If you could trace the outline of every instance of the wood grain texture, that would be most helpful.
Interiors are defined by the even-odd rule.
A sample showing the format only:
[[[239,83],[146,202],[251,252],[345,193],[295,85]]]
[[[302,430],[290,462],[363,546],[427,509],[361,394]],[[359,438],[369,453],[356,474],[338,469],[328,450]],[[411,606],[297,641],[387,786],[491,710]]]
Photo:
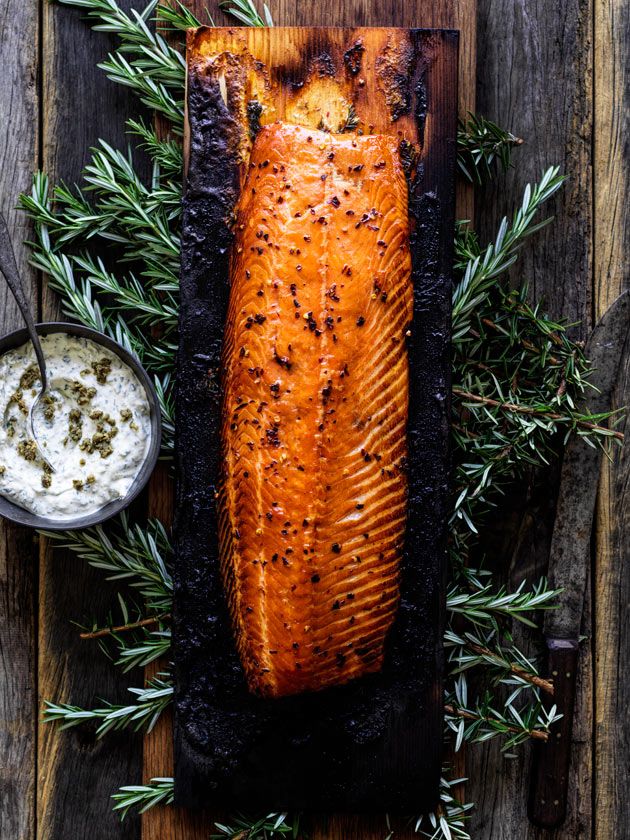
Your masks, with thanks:
[[[478,0],[478,71],[477,110],[525,139],[525,145],[516,154],[516,167],[479,195],[476,219],[482,241],[493,238],[500,215],[511,215],[526,183],[538,179],[543,169],[555,163],[570,177],[547,212],[556,214],[555,222],[524,249],[512,274],[530,282],[530,300],[545,299],[545,308],[555,316],[583,322],[573,333],[584,338],[592,324],[592,129],[592,3],[588,0],[573,0],[560,4],[541,4],[528,0]],[[467,750],[467,797],[478,804],[471,822],[472,835],[481,840],[550,837],[560,840],[592,838],[592,658],[588,643],[581,650],[573,736],[573,757],[569,783],[568,818],[561,830],[544,834],[528,823],[526,813],[527,788],[531,763],[528,748],[518,750],[514,760],[503,759],[495,742]],[[546,572],[558,479],[553,471],[542,477],[532,478],[524,496],[509,499],[509,518],[494,548],[497,578],[513,586],[525,578],[535,580]],[[516,627],[516,641],[535,656],[541,638]],[[590,637],[590,587],[585,599],[583,632]],[[507,569],[504,558],[512,558]]]
[[[630,837],[630,800],[627,787],[630,756],[630,734],[628,723],[627,681],[630,668],[630,463],[630,423],[625,421],[626,439],[622,448],[616,448],[612,460],[603,465],[597,511],[594,574],[595,611],[594,656],[595,686],[594,745],[595,755],[594,778],[594,836],[599,840],[613,836],[625,838]],[[630,340],[626,345],[615,402],[617,408],[630,405]]]
[[[37,580],[36,549],[30,531],[0,520],[0,837],[31,840],[35,837],[35,758],[36,740],[35,601]],[[19,268],[35,312],[37,308],[37,276],[29,267],[23,241],[29,237],[30,229],[23,216],[15,211],[19,192],[29,189],[32,171],[38,160],[39,97],[37,87],[38,57],[38,0],[6,0],[0,10],[0,62],[4,69],[0,83],[0,212],[5,216],[11,232]],[[0,330],[4,333],[24,325],[4,280],[0,278]]]
[[[574,332],[580,337],[585,336],[592,325],[591,307],[592,233],[592,0],[567,0],[561,3],[540,3],[534,0],[478,0],[478,72],[477,111],[524,139],[524,145],[515,153],[517,165],[477,197],[477,225],[482,241],[493,239],[500,215],[512,215],[526,183],[538,180],[544,169],[556,163],[568,177],[567,183],[545,212],[556,214],[554,223],[536,237],[535,246],[525,248],[513,273],[529,281],[531,299],[545,298],[545,306],[556,317],[564,316],[571,322],[581,320],[583,325]]]
[[[273,14],[276,25],[315,26],[390,26],[428,28],[460,29],[459,93],[459,107],[461,115],[474,109],[475,98],[476,36],[476,0],[384,0],[341,0],[332,7],[326,3],[297,3],[292,0],[278,0],[273,5]],[[198,2],[189,5],[200,7],[204,3]]]
[[[593,647],[595,676],[594,717],[594,837],[599,840],[613,836],[630,838],[630,797],[628,791],[628,769],[630,765],[630,734],[628,724],[627,682],[630,669],[630,443],[627,439],[622,450],[617,449],[611,462],[604,461],[599,491],[594,552],[594,582],[595,614]],[[630,50],[630,6],[622,0],[594,0],[594,94],[595,108],[594,131],[594,316],[599,317],[616,297],[630,282],[629,248],[630,244],[630,205],[627,197],[630,160],[629,62]],[[627,345],[616,397],[616,406],[628,406],[630,402],[630,347]],[[624,430],[629,437],[630,424],[626,421]]]
[[[595,110],[593,140],[594,208],[594,318],[599,318],[610,304],[630,284],[630,209],[628,199],[628,189],[630,182],[630,5],[622,0],[594,0],[594,88]]]
[[[35,836],[35,746],[36,716],[35,631],[35,597],[37,575],[36,552],[29,530],[3,522],[0,528],[0,759],[2,763],[0,774],[0,836],[20,840],[32,840]]]
[[[136,100],[122,88],[111,84],[95,66],[116,43],[99,33],[92,33],[75,10],[43,2],[42,62],[43,84],[42,165],[54,182],[78,183],[91,147],[100,137],[119,147],[125,148],[124,118],[138,111]],[[103,699],[123,704],[131,699],[126,686],[139,684],[140,671],[123,677],[91,642],[81,641],[73,621],[103,620],[114,603],[114,587],[104,584],[102,573],[92,570],[85,562],[61,550],[54,550],[42,539],[40,559],[38,672],[40,702],[45,698],[91,708]],[[141,738],[122,733],[96,741],[93,729],[85,726],[65,733],[47,723],[38,725],[38,839],[55,840],[100,836],[113,840],[132,840],[139,835],[139,817],[124,823],[111,810],[110,796],[118,787],[141,780]],[[49,319],[59,314],[57,297],[44,289],[43,316]],[[143,8],[143,2],[126,3],[122,6]]]

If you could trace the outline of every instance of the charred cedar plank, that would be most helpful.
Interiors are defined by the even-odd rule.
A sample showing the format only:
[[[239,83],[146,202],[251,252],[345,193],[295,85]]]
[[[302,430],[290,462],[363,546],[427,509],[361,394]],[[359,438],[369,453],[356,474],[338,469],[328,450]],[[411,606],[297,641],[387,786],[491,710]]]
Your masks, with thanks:
[[[409,339],[410,378],[408,527],[402,573],[402,599],[382,674],[324,693],[263,702],[248,694],[232,641],[216,559],[216,504],[219,355],[228,289],[229,219],[239,187],[239,161],[245,135],[239,117],[239,88],[229,66],[215,74],[195,64],[189,75],[190,151],[183,224],[182,293],[178,379],[178,501],[175,624],[177,684],[176,793],[182,805],[211,801],[274,809],[326,807],[371,811],[385,809],[401,812],[435,806],[441,754],[441,637],[443,625],[444,545],[435,539],[436,523],[445,523],[447,499],[446,447],[449,382],[450,275],[456,91],[456,36],[449,32],[319,29],[265,30],[205,30],[189,37],[192,57],[243,50],[267,63],[275,117],[288,118],[307,102],[309,122],[329,119],[323,103],[330,87],[331,129],[337,125],[337,99],[356,86],[356,111],[365,125],[418,143],[421,155],[410,188],[410,212],[416,224],[411,239],[414,291],[414,322]],[[337,88],[350,47],[359,44],[366,50],[361,73],[346,72]],[[299,104],[291,93],[310,73],[314,83]]]
[[[439,0],[430,4],[417,0],[400,4],[393,2],[366,5],[355,0],[343,0],[335,4],[334,22],[342,26],[365,25],[383,25],[418,26],[459,29],[461,33],[459,69],[459,111],[462,115],[475,110],[476,50],[476,0],[464,0],[457,4]],[[142,840],[205,840],[214,829],[214,821],[223,815],[215,811],[205,817],[182,809],[160,807],[142,815]],[[346,840],[382,840],[383,817],[328,815],[308,820],[309,835],[319,840],[332,840],[341,836]],[[144,778],[172,773],[172,747],[170,722],[166,717],[145,740]],[[280,25],[328,25],[331,21],[330,7],[324,3],[305,6],[284,0],[279,0],[273,7],[274,21]],[[187,0],[186,5],[204,22],[207,9],[218,24],[223,25],[235,22],[222,13],[216,2],[206,3],[201,0]],[[458,217],[473,218],[472,190],[458,183]],[[416,836],[404,823],[395,826],[402,840]],[[461,752],[455,756],[456,762],[462,758]],[[464,775],[456,768],[455,775]]]
[[[124,117],[138,114],[137,99],[122,87],[113,84],[94,66],[114,48],[115,40],[91,31],[77,11],[48,3],[42,3],[43,94],[42,166],[53,182],[79,183],[81,169],[89,160],[89,150],[101,137],[117,148],[125,148],[128,141],[124,131]],[[39,594],[39,697],[91,708],[103,698],[115,703],[129,703],[128,685],[138,685],[138,673],[124,676],[99,651],[93,642],[80,640],[74,621],[104,620],[115,601],[115,587],[104,584],[102,572],[90,568],[84,560],[41,542]],[[39,723],[37,764],[40,783],[37,812],[38,837],[55,838],[106,837],[110,840],[133,840],[140,834],[140,818],[133,816],[128,826],[113,812],[107,795],[123,785],[141,780],[141,737],[116,732],[110,737],[96,741],[93,726],[80,727],[66,732],[53,725]],[[43,285],[43,318],[52,320],[60,315],[58,297]],[[124,8],[143,8],[142,0],[122,3]]]
[[[36,708],[36,610],[37,560],[36,548],[31,531],[2,520],[0,524],[0,763],[2,767],[2,780],[0,784],[0,837],[33,840],[35,835],[36,731],[38,712]],[[0,61],[3,71],[0,81],[0,145],[3,163],[0,169],[0,210],[6,219],[11,233],[20,270],[33,308],[37,308],[37,274],[28,265],[28,253],[22,242],[30,237],[30,228],[23,216],[15,210],[18,193],[30,189],[31,173],[37,159],[39,114],[37,84],[38,0],[9,0],[3,4],[0,44]],[[0,330],[2,334],[24,326],[4,279],[0,277]]]

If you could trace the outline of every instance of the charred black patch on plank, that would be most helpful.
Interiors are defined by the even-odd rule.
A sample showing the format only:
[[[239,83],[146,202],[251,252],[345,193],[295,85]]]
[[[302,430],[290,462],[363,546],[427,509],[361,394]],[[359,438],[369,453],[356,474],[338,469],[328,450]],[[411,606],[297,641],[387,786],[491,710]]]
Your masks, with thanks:
[[[361,40],[357,40],[351,47],[344,52],[344,63],[348,72],[351,76],[355,76],[359,73],[361,69],[363,53],[365,52],[365,48]]]
[[[414,50],[409,42],[404,43],[400,42],[393,45],[390,41],[376,61],[377,73],[386,103],[390,111],[392,123],[397,121],[402,115],[410,114],[412,101],[411,72],[414,60]]]
[[[250,100],[247,104],[247,115],[250,139],[254,141],[261,127],[260,119],[263,112],[263,105],[257,100]]]

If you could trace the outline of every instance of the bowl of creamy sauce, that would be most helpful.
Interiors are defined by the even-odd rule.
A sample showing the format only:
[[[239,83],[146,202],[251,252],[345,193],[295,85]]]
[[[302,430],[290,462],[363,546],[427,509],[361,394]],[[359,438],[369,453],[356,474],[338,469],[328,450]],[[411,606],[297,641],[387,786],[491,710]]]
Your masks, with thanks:
[[[136,358],[110,338],[83,326],[63,323],[37,325],[47,367],[48,385],[46,394],[36,407],[33,416],[36,444],[27,421],[29,410],[42,387],[34,350],[24,329],[0,339],[0,514],[20,523],[53,530],[87,527],[107,519],[127,506],[146,484],[159,454],[161,430],[159,404],[152,382]],[[39,446],[50,466],[40,457]]]

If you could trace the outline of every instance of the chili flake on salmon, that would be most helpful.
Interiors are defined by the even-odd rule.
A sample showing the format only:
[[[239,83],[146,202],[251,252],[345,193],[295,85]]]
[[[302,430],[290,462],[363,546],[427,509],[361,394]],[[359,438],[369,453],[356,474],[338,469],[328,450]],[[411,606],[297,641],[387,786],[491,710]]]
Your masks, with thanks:
[[[223,352],[222,463],[219,503],[221,568],[240,658],[251,692],[271,697],[324,689],[381,669],[387,638],[399,603],[399,571],[405,531],[407,480],[405,470],[409,375],[405,337],[413,315],[407,185],[395,138],[387,136],[335,135],[279,122],[262,128],[256,138],[238,206],[230,273],[231,289]]]

